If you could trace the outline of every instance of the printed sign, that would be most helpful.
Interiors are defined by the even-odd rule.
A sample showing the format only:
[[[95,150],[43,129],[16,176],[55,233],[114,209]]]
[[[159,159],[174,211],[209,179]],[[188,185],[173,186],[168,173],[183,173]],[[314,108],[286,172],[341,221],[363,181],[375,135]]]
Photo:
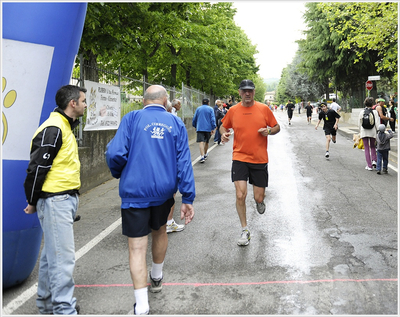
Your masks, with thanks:
[[[120,89],[119,87],[107,85],[85,80],[84,85],[87,90],[86,95],[87,104],[86,123],[84,131],[105,130],[114,130],[118,129],[120,122]]]
[[[2,92],[4,97],[2,100],[2,147],[3,159],[14,160],[29,160],[30,152],[30,145],[33,134],[38,127],[51,65],[53,55],[54,47],[6,39],[3,39],[2,44],[3,59],[2,82]]]

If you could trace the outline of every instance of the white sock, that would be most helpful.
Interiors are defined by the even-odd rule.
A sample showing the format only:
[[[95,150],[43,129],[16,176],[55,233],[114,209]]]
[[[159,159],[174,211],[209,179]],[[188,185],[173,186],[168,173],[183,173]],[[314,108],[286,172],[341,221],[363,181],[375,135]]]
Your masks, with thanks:
[[[145,288],[137,289],[134,290],[135,297],[136,301],[135,311],[137,315],[147,313],[145,312],[149,311],[148,294],[148,289],[146,286]]]
[[[170,219],[172,220],[167,220],[167,225],[172,225],[172,224],[174,221],[174,219]]]
[[[151,273],[151,277],[156,280],[158,280],[162,278],[163,276],[162,272],[164,263],[163,261],[161,264],[157,264],[153,262],[152,264]]]
[[[242,231],[248,230],[248,229],[247,225],[246,227],[242,227]]]

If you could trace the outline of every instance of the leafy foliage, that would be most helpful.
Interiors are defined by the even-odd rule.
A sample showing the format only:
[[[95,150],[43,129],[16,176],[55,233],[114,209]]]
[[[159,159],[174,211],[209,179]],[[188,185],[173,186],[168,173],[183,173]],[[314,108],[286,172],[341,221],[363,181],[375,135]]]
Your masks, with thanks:
[[[300,98],[305,99],[324,94],[329,94],[333,88],[341,91],[341,95],[361,100],[365,94],[365,82],[370,75],[381,75],[381,80],[378,85],[382,89],[387,89],[392,92],[397,90],[397,60],[398,50],[397,46],[398,26],[397,18],[398,12],[398,4],[393,2],[370,2],[366,3],[354,2],[311,2],[306,4],[306,10],[304,17],[308,29],[304,32],[307,38],[298,41],[299,49],[292,63],[283,70],[280,82],[277,88],[277,99],[281,102],[288,99]],[[371,95],[379,93],[375,85]]]
[[[188,85],[217,96],[237,95],[237,86],[242,79],[257,75],[258,68],[255,63],[256,48],[241,29],[235,25],[233,18],[236,12],[231,3],[173,2],[139,2],[119,3],[115,2],[101,3],[89,3],[81,44],[80,51],[89,62],[90,65],[117,69],[121,66],[121,73],[132,78],[143,79],[147,82],[156,82],[171,86],[176,86],[183,82]]]

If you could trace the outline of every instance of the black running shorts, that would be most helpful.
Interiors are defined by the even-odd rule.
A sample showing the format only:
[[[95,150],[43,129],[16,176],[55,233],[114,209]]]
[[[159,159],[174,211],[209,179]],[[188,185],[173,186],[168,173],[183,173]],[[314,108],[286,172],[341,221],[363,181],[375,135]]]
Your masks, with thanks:
[[[197,133],[197,139],[196,141],[197,143],[202,142],[209,143],[210,138],[211,136],[211,132],[207,132],[199,131]]]
[[[325,135],[329,135],[336,136],[337,132],[338,131],[333,128],[327,128],[324,130],[325,134]]]
[[[255,186],[260,187],[264,187],[262,188],[268,187],[268,164],[257,164],[249,163],[238,161],[233,161],[232,164],[231,174],[232,182],[242,180],[246,181],[249,180],[249,183]]]
[[[159,230],[161,226],[165,225],[170,211],[175,201],[172,197],[162,204],[162,205],[145,208],[137,208],[121,209],[122,225],[122,234],[131,238],[147,236],[153,230]]]

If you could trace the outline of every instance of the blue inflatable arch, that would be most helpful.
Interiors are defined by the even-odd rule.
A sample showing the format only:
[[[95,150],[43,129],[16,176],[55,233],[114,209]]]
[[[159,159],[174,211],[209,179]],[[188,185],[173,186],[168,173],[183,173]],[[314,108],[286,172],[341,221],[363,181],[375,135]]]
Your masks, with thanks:
[[[28,278],[36,264],[41,244],[42,233],[37,215],[26,215],[23,210],[27,206],[23,185],[29,160],[30,141],[37,127],[46,120],[55,107],[55,94],[60,87],[69,83],[75,58],[79,48],[88,3],[46,3],[23,2],[19,3],[2,3],[3,36],[2,41],[3,58],[2,63],[2,120],[3,124],[2,139],[2,178],[3,254],[3,289],[19,284]]]

